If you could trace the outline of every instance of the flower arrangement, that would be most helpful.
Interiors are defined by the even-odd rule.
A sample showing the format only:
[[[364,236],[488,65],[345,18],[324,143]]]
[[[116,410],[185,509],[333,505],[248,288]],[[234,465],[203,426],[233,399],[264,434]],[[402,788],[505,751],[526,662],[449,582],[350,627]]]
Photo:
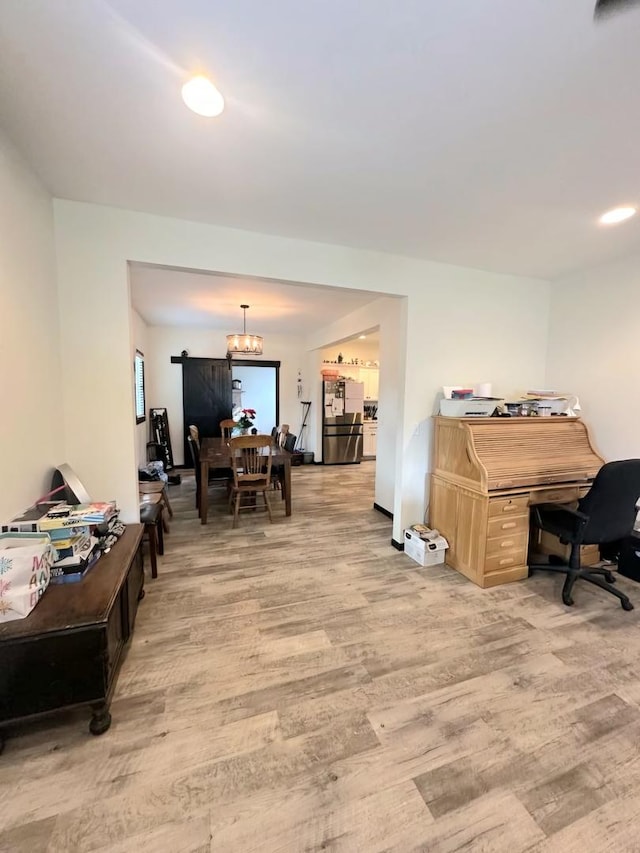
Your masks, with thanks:
[[[256,416],[256,411],[253,409],[242,409],[240,415],[240,416],[236,422],[238,428],[243,429],[248,429],[253,427],[253,421]]]

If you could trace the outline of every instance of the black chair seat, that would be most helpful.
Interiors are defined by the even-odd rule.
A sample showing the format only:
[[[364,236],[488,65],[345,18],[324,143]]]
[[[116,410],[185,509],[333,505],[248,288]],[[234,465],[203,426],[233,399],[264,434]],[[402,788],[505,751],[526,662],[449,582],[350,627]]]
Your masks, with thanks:
[[[161,504],[153,504],[143,503],[140,507],[140,522],[143,524],[155,524],[159,520],[162,509]]]

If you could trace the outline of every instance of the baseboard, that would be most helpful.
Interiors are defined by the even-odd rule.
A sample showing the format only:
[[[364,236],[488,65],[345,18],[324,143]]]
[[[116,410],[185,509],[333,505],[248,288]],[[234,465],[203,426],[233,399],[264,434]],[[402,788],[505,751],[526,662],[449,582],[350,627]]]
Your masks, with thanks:
[[[374,502],[373,505],[374,510],[375,510],[386,516],[388,518],[393,520],[394,514],[380,505]]]
[[[392,538],[391,541],[391,545],[395,548],[400,551],[404,551],[404,543],[397,542],[396,540]]]

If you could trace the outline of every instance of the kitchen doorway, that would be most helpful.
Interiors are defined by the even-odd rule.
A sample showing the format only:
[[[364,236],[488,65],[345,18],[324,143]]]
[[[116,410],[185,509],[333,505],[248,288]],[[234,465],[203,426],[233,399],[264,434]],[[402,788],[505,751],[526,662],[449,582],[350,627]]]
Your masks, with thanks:
[[[233,360],[232,365],[233,403],[233,413],[234,419],[241,409],[253,409],[256,413],[254,424],[260,434],[269,435],[273,427],[279,425],[279,377],[280,361],[260,362],[253,361],[249,362]]]

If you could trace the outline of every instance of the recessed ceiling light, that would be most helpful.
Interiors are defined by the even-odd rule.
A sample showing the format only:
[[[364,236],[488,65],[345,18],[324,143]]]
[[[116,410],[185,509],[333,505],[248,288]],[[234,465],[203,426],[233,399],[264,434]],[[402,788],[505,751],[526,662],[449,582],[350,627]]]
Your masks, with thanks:
[[[634,216],[637,212],[637,208],[630,206],[624,206],[622,207],[615,208],[607,212],[600,217],[600,223],[607,225],[620,223]]]
[[[225,104],[224,99],[220,92],[208,78],[200,75],[194,77],[182,86],[182,97],[186,105],[193,111],[200,115],[208,117],[214,117],[220,115],[224,109]]]
[[[363,334],[359,336],[359,339],[365,339],[366,337],[367,336]]]

